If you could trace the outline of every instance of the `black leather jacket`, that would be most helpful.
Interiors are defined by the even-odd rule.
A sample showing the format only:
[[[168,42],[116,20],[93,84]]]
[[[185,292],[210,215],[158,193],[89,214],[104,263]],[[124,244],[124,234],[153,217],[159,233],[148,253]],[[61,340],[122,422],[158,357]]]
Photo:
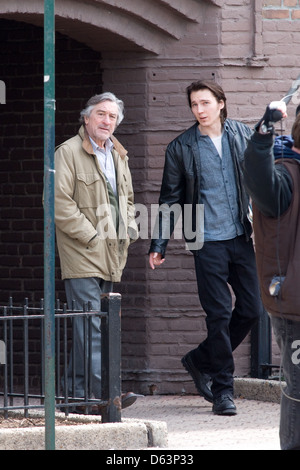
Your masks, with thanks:
[[[200,179],[201,171],[198,145],[197,140],[197,129],[198,123],[195,124],[172,141],[168,146],[166,151],[163,177],[159,201],[160,206],[165,204],[169,207],[178,204],[181,206],[184,220],[184,205],[192,205],[192,224],[194,230],[196,225],[195,217],[197,204],[201,204]],[[247,217],[248,211],[249,199],[244,188],[242,172],[242,163],[244,159],[244,152],[252,134],[252,130],[244,124],[233,120],[227,119],[224,125],[224,131],[228,133],[229,141],[234,164],[239,199],[240,219],[244,227],[246,237],[249,238],[252,231],[251,225]],[[160,213],[158,218],[160,225],[155,237],[152,238],[151,245],[149,252],[156,252],[161,253],[164,257],[168,241],[170,237],[163,237],[164,224],[169,223],[168,233],[172,234],[174,229],[174,218],[172,212],[170,217],[164,218]],[[188,240],[185,235],[185,239],[188,245],[195,240]]]

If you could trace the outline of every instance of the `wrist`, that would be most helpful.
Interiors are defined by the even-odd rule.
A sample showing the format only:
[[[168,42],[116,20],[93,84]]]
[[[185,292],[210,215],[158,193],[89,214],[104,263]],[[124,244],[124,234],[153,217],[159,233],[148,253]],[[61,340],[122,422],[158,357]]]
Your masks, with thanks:
[[[259,133],[264,135],[266,134],[270,134],[270,130],[265,123],[262,123],[259,129]]]

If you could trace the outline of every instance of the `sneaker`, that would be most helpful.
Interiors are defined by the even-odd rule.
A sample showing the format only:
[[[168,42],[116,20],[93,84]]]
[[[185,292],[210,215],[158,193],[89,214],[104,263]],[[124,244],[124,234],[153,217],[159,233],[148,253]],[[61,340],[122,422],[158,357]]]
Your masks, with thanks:
[[[181,361],[186,370],[191,376],[198,392],[204,399],[213,404],[213,396],[211,390],[211,379],[209,375],[201,372],[199,370],[194,364],[191,357],[191,353],[189,351],[181,360]]]

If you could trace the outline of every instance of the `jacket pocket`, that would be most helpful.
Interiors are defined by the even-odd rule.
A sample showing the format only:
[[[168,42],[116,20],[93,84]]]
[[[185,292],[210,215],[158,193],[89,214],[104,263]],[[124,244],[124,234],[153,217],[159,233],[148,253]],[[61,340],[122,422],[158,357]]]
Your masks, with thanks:
[[[99,204],[99,200],[97,203],[97,196],[98,192],[96,188],[100,179],[100,175],[95,173],[85,174],[87,173],[78,173],[77,176],[76,193],[78,193],[74,196],[77,201],[78,208],[87,208],[91,207],[95,208]]]

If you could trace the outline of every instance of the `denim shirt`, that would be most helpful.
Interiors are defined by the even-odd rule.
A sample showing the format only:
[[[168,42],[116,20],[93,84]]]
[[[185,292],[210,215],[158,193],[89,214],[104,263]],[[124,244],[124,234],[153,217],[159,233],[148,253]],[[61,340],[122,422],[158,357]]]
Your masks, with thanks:
[[[239,212],[238,195],[234,168],[227,133],[223,132],[222,143],[222,156],[220,156],[215,146],[210,137],[202,135],[197,128],[197,136],[201,171],[200,190],[202,203],[204,204],[204,241],[219,241],[232,239],[244,233],[243,227],[240,221]]]

